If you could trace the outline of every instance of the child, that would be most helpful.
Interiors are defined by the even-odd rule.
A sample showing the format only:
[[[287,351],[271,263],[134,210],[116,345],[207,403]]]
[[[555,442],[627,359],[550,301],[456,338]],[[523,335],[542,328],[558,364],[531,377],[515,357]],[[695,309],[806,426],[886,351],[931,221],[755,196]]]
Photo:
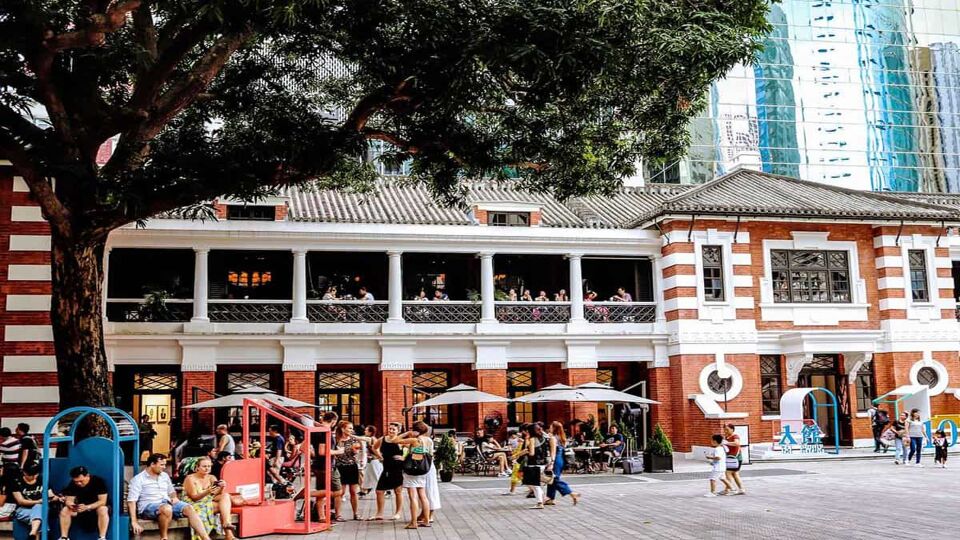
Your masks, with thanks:
[[[948,444],[944,430],[937,430],[933,439],[933,443],[935,450],[935,463],[939,463],[943,469],[946,465]]]
[[[716,497],[717,481],[722,482],[725,488],[723,493],[728,493],[731,488],[730,484],[725,480],[726,462],[726,453],[723,446],[724,439],[722,435],[716,434],[712,436],[713,446],[713,452],[708,454],[707,460],[711,465],[711,472],[709,477],[710,483],[710,492],[704,496],[709,497]]]

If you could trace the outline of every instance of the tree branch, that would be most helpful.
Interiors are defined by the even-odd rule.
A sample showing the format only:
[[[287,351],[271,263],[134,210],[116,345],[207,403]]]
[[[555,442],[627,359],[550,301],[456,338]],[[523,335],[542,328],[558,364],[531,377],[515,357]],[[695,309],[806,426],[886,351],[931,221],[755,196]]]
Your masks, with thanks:
[[[393,89],[383,88],[361,99],[347,118],[341,129],[348,132],[362,132],[371,116],[389,104],[404,101],[408,101],[412,98],[404,93],[410,84],[411,79],[407,78],[398,83]]]
[[[152,13],[148,4],[142,4],[133,13],[134,31],[140,44],[146,53],[151,59],[156,60],[158,56],[157,30],[154,21]]]
[[[402,151],[412,154],[416,154],[421,150],[417,147],[412,145],[407,141],[394,134],[381,130],[370,128],[364,128],[361,133],[366,140],[379,140],[389,143]]]
[[[130,111],[143,111],[149,108],[170,76],[186,55],[206,37],[210,29],[206,24],[196,24],[178,33],[156,57],[156,61],[150,70],[138,77],[134,91],[127,107]]]
[[[79,30],[55,36],[51,31],[44,36],[43,45],[50,55],[58,51],[73,48],[82,48],[102,45],[106,38],[106,34],[114,32],[123,26],[126,21],[127,14],[141,6],[142,0],[129,0],[125,2],[118,3],[104,13],[95,13],[90,16],[88,25]]]
[[[38,169],[28,151],[5,133],[0,132],[0,150],[6,158],[10,160],[14,167],[22,176],[30,189],[32,196],[39,203],[43,215],[51,227],[55,227],[62,237],[67,237],[71,234],[70,214],[56,195],[50,183]]]

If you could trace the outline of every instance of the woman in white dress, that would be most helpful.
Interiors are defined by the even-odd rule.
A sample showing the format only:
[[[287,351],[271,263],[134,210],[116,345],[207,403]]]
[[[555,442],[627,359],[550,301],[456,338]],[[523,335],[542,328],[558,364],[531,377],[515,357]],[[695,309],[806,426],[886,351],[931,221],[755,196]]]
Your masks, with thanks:
[[[427,493],[427,479],[431,474],[432,466],[422,474],[408,474],[405,466],[402,485],[407,491],[411,517],[406,529],[415,529],[419,526],[430,527],[430,503]],[[408,448],[409,456],[405,458],[413,462],[428,459],[432,462],[433,442],[428,435],[430,428],[422,421],[413,423],[413,430],[402,435],[397,443]]]
[[[435,464],[435,460],[431,458],[431,464],[427,476],[426,489],[427,495],[430,505],[430,511],[429,524],[434,521],[433,515],[437,510],[441,509],[441,504],[439,487],[438,474]],[[429,431],[428,436],[432,435],[432,428],[428,427]],[[431,456],[433,449],[431,445]]]

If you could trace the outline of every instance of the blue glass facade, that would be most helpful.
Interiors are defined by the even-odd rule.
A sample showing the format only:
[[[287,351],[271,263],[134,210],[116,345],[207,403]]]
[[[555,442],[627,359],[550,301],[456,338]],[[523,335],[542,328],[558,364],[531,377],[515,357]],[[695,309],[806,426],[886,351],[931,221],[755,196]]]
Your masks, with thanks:
[[[960,0],[786,0],[771,6],[769,19],[774,29],[765,41],[765,48],[752,66],[738,66],[711,88],[710,104],[702,116],[691,123],[692,147],[673,172],[655,171],[660,177],[698,184],[740,165],[856,189],[960,192]]]

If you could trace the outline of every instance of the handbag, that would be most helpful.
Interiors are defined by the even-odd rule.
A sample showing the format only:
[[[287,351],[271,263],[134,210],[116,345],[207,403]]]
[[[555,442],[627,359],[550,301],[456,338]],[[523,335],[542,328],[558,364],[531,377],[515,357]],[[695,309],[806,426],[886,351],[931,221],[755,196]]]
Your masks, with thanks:
[[[541,474],[543,470],[543,466],[533,465],[527,465],[522,468],[522,484],[524,485],[533,486],[541,484]]]
[[[412,476],[421,476],[426,475],[430,468],[433,457],[428,454],[418,454],[412,452],[406,456],[403,465],[403,473]]]
[[[553,471],[549,469],[544,469],[541,475],[540,479],[540,483],[545,486],[549,486],[555,481],[556,477]]]

